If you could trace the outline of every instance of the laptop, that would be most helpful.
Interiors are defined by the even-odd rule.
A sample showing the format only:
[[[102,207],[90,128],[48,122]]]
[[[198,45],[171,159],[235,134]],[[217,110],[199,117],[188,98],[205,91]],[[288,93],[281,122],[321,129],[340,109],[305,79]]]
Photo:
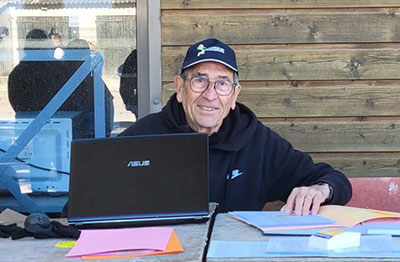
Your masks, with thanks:
[[[71,161],[68,218],[68,223],[79,228],[101,228],[150,225],[158,225],[206,221],[210,217],[208,187],[208,135],[203,133],[189,133],[187,134],[176,134],[154,135],[73,140],[71,146]]]

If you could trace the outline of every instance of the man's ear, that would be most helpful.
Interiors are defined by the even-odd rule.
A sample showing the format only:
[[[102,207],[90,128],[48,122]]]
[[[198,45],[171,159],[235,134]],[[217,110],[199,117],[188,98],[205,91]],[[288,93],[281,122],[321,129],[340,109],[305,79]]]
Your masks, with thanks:
[[[176,89],[177,97],[178,102],[182,103],[182,91],[184,82],[182,78],[179,76],[175,76],[174,79],[174,84]]]
[[[236,106],[236,104],[237,98],[241,90],[241,85],[237,85],[234,90],[234,92],[232,96],[232,98],[231,109],[234,110]]]

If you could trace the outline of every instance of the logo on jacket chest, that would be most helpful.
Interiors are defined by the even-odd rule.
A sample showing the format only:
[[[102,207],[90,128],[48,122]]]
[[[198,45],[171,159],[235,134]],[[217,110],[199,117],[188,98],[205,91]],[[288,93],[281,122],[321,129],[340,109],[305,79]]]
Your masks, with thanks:
[[[244,174],[244,173],[239,171],[239,169],[234,169],[236,170],[233,170],[231,175],[229,174],[227,174],[227,180],[231,179],[231,180],[235,179],[235,178],[240,176]]]

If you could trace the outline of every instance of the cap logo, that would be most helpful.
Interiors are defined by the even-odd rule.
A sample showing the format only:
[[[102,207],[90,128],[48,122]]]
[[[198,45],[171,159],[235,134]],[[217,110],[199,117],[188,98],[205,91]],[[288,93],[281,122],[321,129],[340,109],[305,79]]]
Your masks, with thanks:
[[[208,47],[208,48],[206,47],[202,44],[201,44],[197,47],[197,51],[198,49],[199,51],[197,55],[198,56],[205,54],[206,50],[207,51],[219,52],[223,54],[225,53],[225,50],[223,48],[216,46]]]

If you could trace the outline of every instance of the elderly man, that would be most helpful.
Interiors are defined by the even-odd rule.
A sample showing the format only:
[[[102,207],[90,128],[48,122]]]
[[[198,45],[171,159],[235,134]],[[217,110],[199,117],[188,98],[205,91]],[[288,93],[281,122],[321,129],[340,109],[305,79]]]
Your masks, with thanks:
[[[234,51],[227,45],[216,39],[207,39],[191,46],[188,50],[181,69],[181,75],[174,78],[176,91],[161,112],[146,116],[124,131],[121,136],[145,134],[202,132],[209,133],[209,165],[210,201],[220,203],[220,211],[225,212],[231,210],[261,210],[266,202],[278,200],[287,201],[281,209],[289,213],[293,211],[298,215],[317,214],[321,204],[345,204],[350,200],[352,192],[350,183],[343,174],[324,163],[315,164],[308,154],[293,149],[290,143],[261,123],[250,109],[236,101],[241,88],[238,79],[238,70]]]

